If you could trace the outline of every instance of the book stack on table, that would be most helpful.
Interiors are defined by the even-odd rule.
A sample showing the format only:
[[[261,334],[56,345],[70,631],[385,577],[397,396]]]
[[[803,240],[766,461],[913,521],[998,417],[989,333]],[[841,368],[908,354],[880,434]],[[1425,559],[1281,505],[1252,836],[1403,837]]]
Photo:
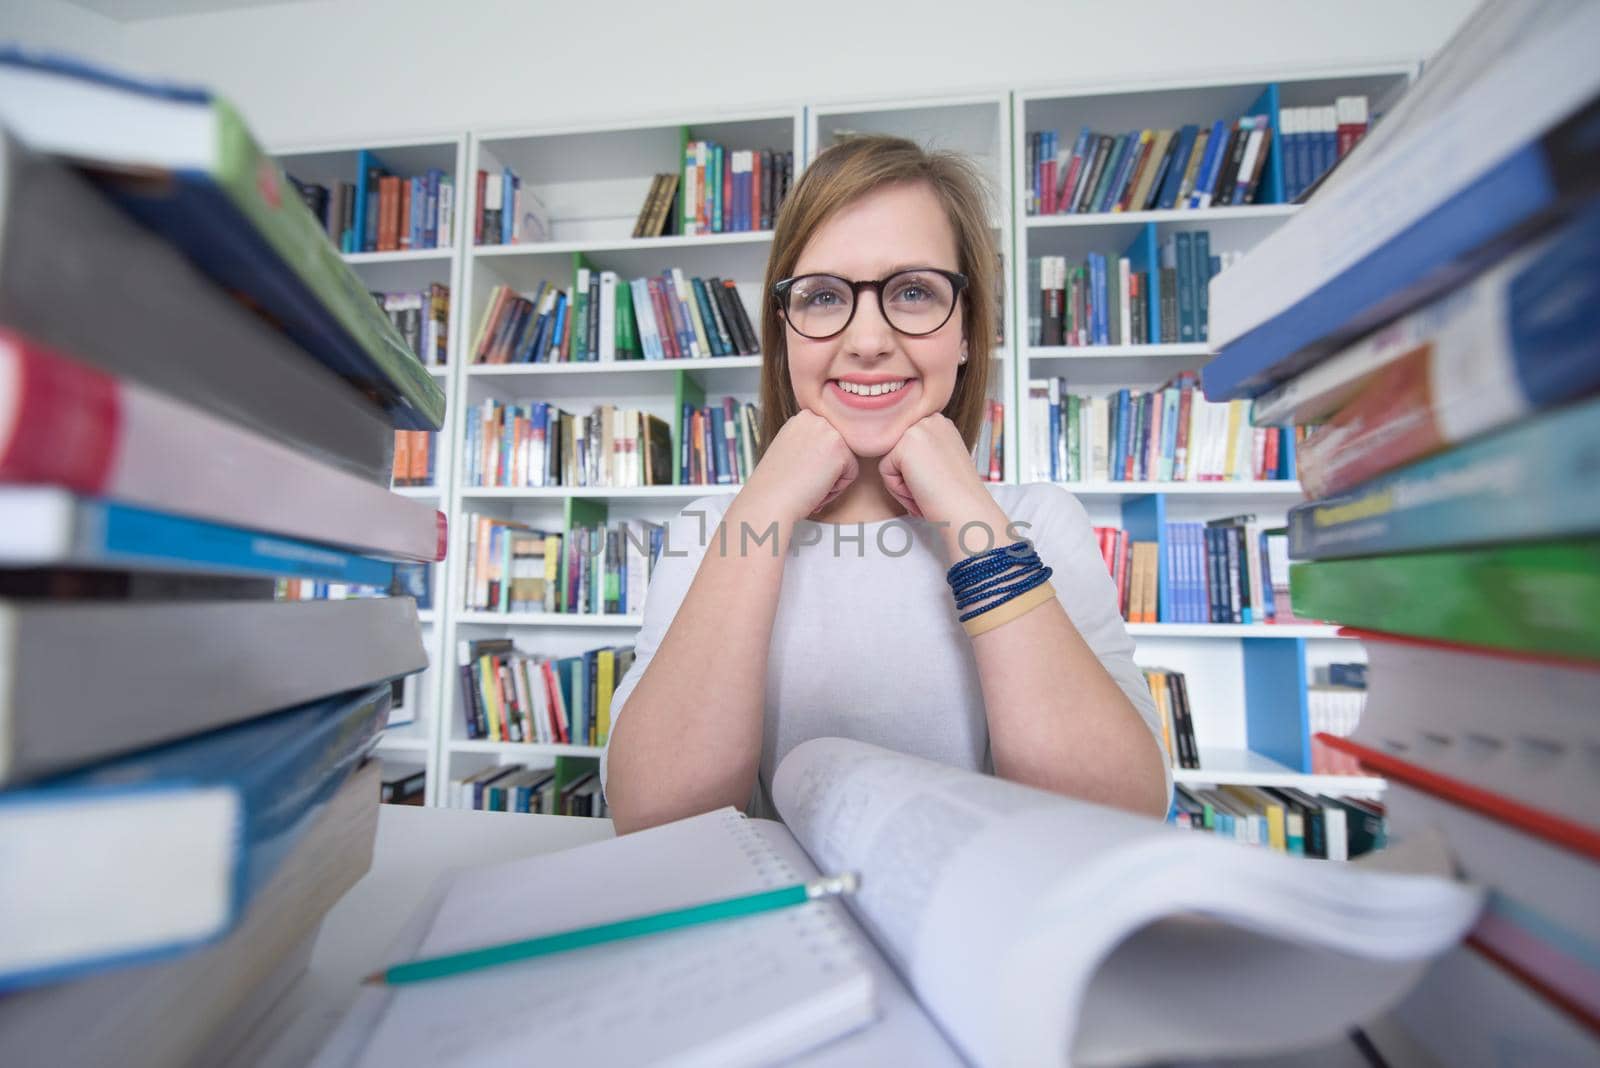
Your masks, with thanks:
[[[1293,422],[1311,429],[1298,451],[1299,474],[1309,498],[1289,513],[1290,587],[1295,614],[1356,627],[1368,650],[1367,704],[1351,736],[1318,735],[1319,743],[1387,777],[1389,833],[1397,841],[1431,828],[1446,836],[1461,872],[1490,889],[1487,907],[1466,941],[1403,1006],[1399,1019],[1443,1063],[1488,1063],[1524,1049],[1539,1064],[1600,1061],[1600,737],[1600,285],[1600,74],[1583,44],[1600,34],[1600,9],[1583,5],[1485,6],[1379,128],[1291,221],[1213,285],[1211,306],[1221,352],[1202,379],[1211,400],[1251,397],[1259,425]]]
[[[155,85],[0,48],[0,644],[0,1060],[17,1064],[207,1064],[304,966],[323,915],[371,864],[382,770],[367,757],[389,718],[392,682],[427,666],[414,599],[390,594],[405,563],[440,560],[445,542],[442,515],[389,489],[395,429],[438,430],[445,398],[229,105],[203,91]],[[275,599],[279,581],[346,584],[368,595],[340,601]]]

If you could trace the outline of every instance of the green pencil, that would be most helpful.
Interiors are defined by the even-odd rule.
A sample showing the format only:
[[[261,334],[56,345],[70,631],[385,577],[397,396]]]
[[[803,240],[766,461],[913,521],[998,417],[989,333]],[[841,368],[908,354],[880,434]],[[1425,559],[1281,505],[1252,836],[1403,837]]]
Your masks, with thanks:
[[[438,957],[407,962],[373,974],[362,980],[368,984],[396,985],[425,981],[570,950],[795,906],[822,897],[854,893],[859,886],[858,874],[845,873],[800,884],[691,906]]]

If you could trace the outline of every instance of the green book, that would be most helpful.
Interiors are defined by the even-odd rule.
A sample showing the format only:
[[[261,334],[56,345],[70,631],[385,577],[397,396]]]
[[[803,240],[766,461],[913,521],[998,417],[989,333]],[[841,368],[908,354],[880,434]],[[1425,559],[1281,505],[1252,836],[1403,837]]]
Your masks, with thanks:
[[[0,121],[34,150],[61,157],[79,167],[110,199],[186,255],[204,274],[260,312],[313,357],[375,400],[397,428],[436,430],[443,426],[445,395],[341,255],[274,160],[263,152],[244,120],[227,101],[203,89],[142,82],[116,74],[10,50],[0,55]],[[126,136],[128,128],[143,131],[137,139]]]
[[[1600,539],[1588,538],[1476,549],[1296,563],[1289,570],[1294,614],[1385,632],[1523,652],[1600,659]]]
[[[1072,394],[1063,394],[1063,401],[1067,410],[1065,430],[1067,435],[1066,450],[1067,461],[1064,476],[1068,481],[1080,481],[1084,478],[1081,463],[1080,447],[1081,427],[1081,417],[1080,398]]]
[[[615,321],[617,358],[642,358],[642,351],[636,325],[631,288],[626,282],[621,282],[615,288],[616,298]]]
[[[579,268],[576,273],[574,288],[574,301],[572,315],[571,345],[568,360],[574,362],[587,361],[590,357],[587,351],[587,331],[586,326],[588,315],[590,270],[586,268]]]

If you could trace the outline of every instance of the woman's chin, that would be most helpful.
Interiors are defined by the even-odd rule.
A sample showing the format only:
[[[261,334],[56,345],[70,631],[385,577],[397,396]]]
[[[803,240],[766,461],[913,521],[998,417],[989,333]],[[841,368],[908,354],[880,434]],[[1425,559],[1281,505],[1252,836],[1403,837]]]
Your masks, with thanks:
[[[857,458],[876,459],[888,454],[899,441],[902,431],[896,427],[890,428],[844,428],[840,434]]]

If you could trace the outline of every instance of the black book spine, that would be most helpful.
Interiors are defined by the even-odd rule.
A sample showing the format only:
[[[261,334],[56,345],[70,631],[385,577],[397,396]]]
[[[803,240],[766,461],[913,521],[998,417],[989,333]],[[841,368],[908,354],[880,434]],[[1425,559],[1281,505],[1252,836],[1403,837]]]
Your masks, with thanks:
[[[591,270],[588,291],[585,330],[587,355],[590,360],[598,359],[599,351],[598,344],[600,311],[599,304],[600,297],[599,270]]]
[[[1232,527],[1232,533],[1235,546],[1234,551],[1239,563],[1239,593],[1241,616],[1248,613],[1257,622],[1262,622],[1253,611],[1255,599],[1252,594],[1248,563],[1247,531],[1243,525]]]
[[[462,682],[463,710],[464,723],[470,739],[479,739],[485,736],[482,718],[483,714],[477,688],[475,665],[470,662],[459,667]]]
[[[1214,193],[1213,205],[1229,205],[1233,203],[1235,185],[1249,137],[1250,131],[1244,128],[1236,122],[1228,142],[1227,151]]]
[[[773,229],[776,182],[774,170],[774,154],[771,149],[761,150],[762,181],[761,185],[759,227],[763,230]]]
[[[746,324],[742,320],[742,310],[736,289],[732,288],[729,280],[719,279],[716,288],[716,298],[722,304],[723,313],[735,341],[739,354],[744,355],[754,355],[757,349],[746,332]]]
[[[719,295],[723,290],[721,278],[714,277],[704,281],[702,288],[712,315],[714,328],[724,351],[730,353],[739,353],[741,346],[736,343],[733,330],[727,320],[724,310],[724,304]]]

